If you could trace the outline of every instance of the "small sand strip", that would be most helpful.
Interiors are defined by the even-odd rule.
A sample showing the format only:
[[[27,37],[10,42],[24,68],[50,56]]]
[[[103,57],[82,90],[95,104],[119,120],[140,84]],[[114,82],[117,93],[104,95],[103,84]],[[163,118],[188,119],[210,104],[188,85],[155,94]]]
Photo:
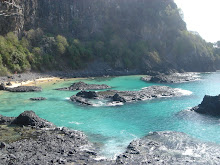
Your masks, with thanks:
[[[29,80],[24,82],[21,82],[11,81],[11,84],[13,85],[9,86],[5,85],[7,86],[5,87],[12,88],[20,86],[36,86],[40,84],[51,82],[64,81],[64,80],[57,77],[50,77],[46,78],[41,78],[33,80]]]

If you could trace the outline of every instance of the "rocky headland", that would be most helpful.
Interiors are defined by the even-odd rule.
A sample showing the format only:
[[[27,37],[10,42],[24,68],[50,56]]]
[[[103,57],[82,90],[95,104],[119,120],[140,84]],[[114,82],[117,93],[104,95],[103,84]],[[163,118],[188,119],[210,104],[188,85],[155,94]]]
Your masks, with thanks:
[[[173,88],[165,86],[151,86],[142,89],[138,91],[124,91],[112,90],[96,92],[92,91],[83,91],[79,92],[75,95],[71,96],[70,99],[71,101],[80,103],[86,105],[96,106],[97,104],[97,100],[101,101],[105,103],[105,105],[114,105],[118,104],[120,105],[123,103],[128,102],[132,102],[148,100],[157,98],[172,97],[176,97],[185,95],[190,94],[188,90],[187,93],[183,93],[183,90],[177,88]]]
[[[194,81],[199,80],[199,78],[198,73],[184,72],[186,73],[171,73],[169,74],[156,72],[154,73],[141,78],[141,80],[148,82],[159,83],[180,83]]]
[[[80,90],[99,90],[112,88],[110,86],[103,84],[100,85],[96,84],[88,84],[81,81],[79,82],[73,83],[70,87],[60,88],[55,90],[71,91]]]

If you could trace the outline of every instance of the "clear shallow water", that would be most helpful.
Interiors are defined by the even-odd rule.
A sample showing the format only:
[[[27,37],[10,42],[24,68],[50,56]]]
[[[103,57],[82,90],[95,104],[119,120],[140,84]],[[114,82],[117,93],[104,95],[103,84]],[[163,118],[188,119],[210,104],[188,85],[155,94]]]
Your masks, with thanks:
[[[197,105],[201,102],[203,97],[205,94],[214,95],[220,94],[220,72],[208,74],[202,74],[200,81],[178,84],[168,84],[168,86],[179,88],[193,92],[193,95],[181,97],[161,99],[135,103],[125,104],[124,106],[108,107],[91,107],[78,105],[69,101],[68,98],[76,93],[71,91],[57,91],[52,89],[60,87],[65,87],[71,85],[74,81],[67,81],[53,85],[43,85],[43,92],[35,93],[16,93],[0,92],[0,114],[7,116],[17,116],[25,110],[34,110],[37,115],[50,121],[59,126],[63,126],[78,130],[84,131],[88,136],[90,140],[99,144],[101,156],[112,157],[119,154],[124,151],[127,145],[133,140],[141,137],[152,131],[161,131],[170,130],[184,132],[206,141],[210,141],[220,143],[220,121],[218,119],[197,114],[193,112],[186,111],[182,112],[181,111]],[[140,80],[140,76],[121,76],[123,77],[105,78],[87,79],[82,81],[89,83],[106,84],[115,87],[112,89],[121,90],[140,90],[141,88],[153,85],[162,85],[160,84],[147,83]],[[48,98],[48,100],[38,102],[29,100],[30,97],[38,97],[40,96]]]

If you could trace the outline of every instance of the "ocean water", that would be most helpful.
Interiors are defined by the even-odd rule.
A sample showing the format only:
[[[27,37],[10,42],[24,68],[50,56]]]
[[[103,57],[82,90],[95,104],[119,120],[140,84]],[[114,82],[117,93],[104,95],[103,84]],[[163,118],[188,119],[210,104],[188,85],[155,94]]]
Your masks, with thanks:
[[[64,126],[69,128],[83,131],[91,141],[96,143],[99,148],[99,155],[109,158],[113,158],[117,155],[125,151],[127,145],[133,140],[144,136],[150,132],[155,131],[168,131],[168,130],[184,132],[194,137],[207,141],[220,143],[220,120],[217,118],[201,115],[187,110],[191,107],[198,105],[202,100],[205,94],[212,95],[220,94],[220,72],[214,73],[204,73],[200,75],[201,80],[192,82],[177,84],[165,84],[171,87],[178,88],[185,90],[192,91],[191,95],[181,97],[157,99],[153,100],[134,103],[128,103],[122,106],[106,107],[91,107],[79,105],[68,100],[68,98],[78,92],[70,91],[57,91],[56,88],[70,86],[74,81],[72,80],[54,84],[43,85],[43,91],[35,93],[18,93],[0,92],[0,114],[7,116],[16,116],[26,110],[33,110],[41,117],[52,122],[58,126]],[[140,76],[122,76],[120,77],[101,78],[89,79],[83,79],[83,81],[88,83],[105,84],[112,86],[115,90],[140,90],[141,88],[153,85],[163,85],[161,84],[148,83],[140,80]],[[41,96],[49,99],[45,101],[30,101],[29,97],[39,97]]]

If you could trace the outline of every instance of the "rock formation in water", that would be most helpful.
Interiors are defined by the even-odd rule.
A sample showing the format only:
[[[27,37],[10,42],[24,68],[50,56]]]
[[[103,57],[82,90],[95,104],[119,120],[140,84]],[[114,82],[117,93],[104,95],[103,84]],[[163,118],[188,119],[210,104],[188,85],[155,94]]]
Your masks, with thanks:
[[[159,83],[180,83],[194,81],[199,80],[198,75],[197,73],[178,73],[166,74],[162,73],[158,73],[155,75],[149,75],[141,78],[141,80],[148,82]]]
[[[211,96],[205,95],[207,96],[204,96],[202,103],[195,107],[190,110],[192,110],[198,113],[210,115],[214,116],[218,116],[219,118],[220,114],[220,95],[216,96]]]
[[[97,104],[96,101],[97,100],[101,101],[106,100],[104,101],[105,105],[114,105],[119,103],[121,106],[121,103],[129,102],[133,102],[147,100],[156,99],[154,98],[174,97],[182,96],[184,95],[181,91],[180,89],[168,87],[166,86],[149,86],[151,87],[144,88],[138,91],[122,91],[112,90],[96,92],[90,92],[82,91],[70,97],[70,100],[76,102],[86,105],[91,105],[95,106]]]
[[[44,97],[33,97],[35,98],[31,98],[29,99],[33,101],[37,101],[48,100]]]
[[[56,90],[60,90],[69,91],[82,90],[99,90],[112,88],[109,86],[104,84],[98,85],[100,84],[89,84],[79,81],[81,82],[73,83],[70,87],[60,88]]]

